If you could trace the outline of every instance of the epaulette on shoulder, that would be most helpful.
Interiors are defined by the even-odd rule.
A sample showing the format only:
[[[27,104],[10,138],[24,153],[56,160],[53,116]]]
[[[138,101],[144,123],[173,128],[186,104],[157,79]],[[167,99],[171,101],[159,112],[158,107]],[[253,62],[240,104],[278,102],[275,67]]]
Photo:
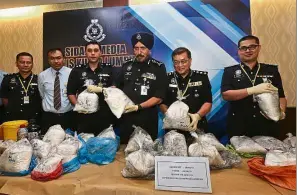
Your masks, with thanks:
[[[154,59],[152,59],[149,61],[149,65],[150,63],[157,64],[159,66],[165,65],[164,64],[164,63]]]
[[[169,76],[173,75],[174,71],[170,71],[172,72],[168,72],[167,75]]]
[[[132,62],[134,61],[134,58],[129,58],[131,59],[128,59],[123,63]]]
[[[193,70],[194,73],[203,75],[207,75],[209,73],[207,71],[203,71]]]
[[[111,66],[111,64],[109,63],[101,63],[101,65],[109,67],[107,66]]]
[[[261,65],[273,67],[278,67],[278,65],[276,64],[272,64],[260,63]]]
[[[86,66],[82,64],[78,64],[74,67],[77,68],[84,68]]]
[[[224,67],[226,69],[231,69],[239,67],[239,64],[235,64],[237,65],[233,65]]]

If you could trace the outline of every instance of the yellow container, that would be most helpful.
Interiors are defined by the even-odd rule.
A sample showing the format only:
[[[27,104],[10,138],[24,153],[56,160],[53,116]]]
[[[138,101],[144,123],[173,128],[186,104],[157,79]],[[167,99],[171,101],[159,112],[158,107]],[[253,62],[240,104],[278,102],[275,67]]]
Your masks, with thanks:
[[[4,140],[8,140],[10,139],[16,141],[17,141],[17,133],[21,125],[25,125],[26,126],[28,125],[28,121],[24,120],[17,120],[13,121],[8,121],[3,123],[0,128],[2,129],[3,135]],[[1,133],[1,129],[0,131]]]

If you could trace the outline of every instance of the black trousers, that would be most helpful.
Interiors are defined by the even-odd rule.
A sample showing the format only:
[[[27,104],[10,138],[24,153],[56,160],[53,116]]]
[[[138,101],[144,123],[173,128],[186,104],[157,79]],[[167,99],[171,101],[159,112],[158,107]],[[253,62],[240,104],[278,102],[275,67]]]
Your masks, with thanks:
[[[148,132],[154,141],[157,137],[158,133],[158,112],[157,107],[152,107],[154,108],[148,108],[135,112],[124,114],[122,116],[119,123],[120,136],[121,144],[127,144],[129,140],[130,136],[134,130],[133,125],[138,126],[139,126]]]
[[[276,137],[276,139],[279,135],[280,129],[279,122],[275,122],[267,119],[260,114],[255,115],[255,117],[252,115],[248,116],[244,116],[239,114],[234,114],[236,115],[229,114],[227,118],[227,132],[230,138],[233,136],[238,136],[245,135],[249,137],[257,136],[259,135]]]
[[[110,110],[105,110],[100,110],[97,112],[89,114],[86,114],[76,113],[76,118],[77,124],[76,129],[78,133],[92,133],[96,136],[105,129],[112,125],[115,127],[116,119],[116,117],[112,114]]]
[[[42,115],[41,124],[42,134],[44,135],[51,126],[55,125],[60,124],[65,131],[68,128],[75,130],[75,117],[73,111],[70,111],[65,113],[61,113],[43,112]]]

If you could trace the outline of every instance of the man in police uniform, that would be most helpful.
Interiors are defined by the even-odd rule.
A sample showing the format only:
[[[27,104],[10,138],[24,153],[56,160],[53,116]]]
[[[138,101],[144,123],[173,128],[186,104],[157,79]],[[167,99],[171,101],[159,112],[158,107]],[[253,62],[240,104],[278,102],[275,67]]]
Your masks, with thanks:
[[[173,51],[172,56],[175,71],[168,73],[167,78],[168,78],[169,86],[167,90],[166,98],[160,107],[162,112],[165,113],[171,104],[179,99],[189,106],[189,115],[191,119],[191,123],[189,127],[189,131],[193,131],[197,130],[197,127],[202,130],[207,131],[207,125],[206,114],[210,112],[212,106],[212,102],[211,85],[208,78],[207,73],[203,71],[191,70],[191,64],[192,62],[191,53],[188,49],[183,47],[179,47]],[[182,132],[187,138],[190,134]]]
[[[238,43],[238,54],[241,60],[240,64],[225,68],[222,80],[221,91],[224,99],[230,102],[227,120],[227,131],[230,137],[237,135],[245,135],[249,136],[264,135],[277,137],[279,132],[279,123],[266,119],[261,113],[258,103],[254,100],[253,95],[259,94],[267,92],[278,91],[280,99],[281,119],[285,119],[286,101],[280,75],[277,66],[257,62],[258,56],[261,48],[258,37],[252,36],[251,34],[240,39]]]
[[[5,121],[18,120],[26,120],[35,119],[39,124],[41,109],[41,100],[38,89],[37,82],[37,75],[32,73],[33,63],[33,56],[29,53],[23,52],[16,55],[16,65],[19,70],[19,73],[7,74],[3,79],[0,92],[3,104],[5,108]]]
[[[123,90],[123,92],[137,105],[133,106],[127,106],[125,109],[127,114],[122,115],[119,126],[120,130],[121,143],[127,143],[131,134],[133,131],[132,125],[140,126],[148,132],[154,140],[156,139],[158,134],[158,110],[157,106],[161,103],[165,95],[167,85],[165,64],[156,60],[151,57],[151,52],[154,42],[154,38],[152,34],[146,33],[137,33],[132,36],[131,40],[134,51],[135,58],[130,60],[123,64],[122,69],[117,82],[117,87]]]
[[[101,52],[99,43],[95,42],[90,42],[86,44],[85,50],[88,61],[88,65],[79,65],[72,70],[69,76],[67,87],[67,91],[68,97],[71,103],[75,105],[77,101],[77,97],[80,93],[86,89],[88,85],[105,87],[109,87],[114,85],[112,74],[112,66],[109,64],[100,62]],[[98,134],[99,133],[106,128],[115,123],[115,116],[113,115],[104,99],[103,93],[98,93],[99,99],[99,109],[97,112],[89,114],[79,113],[77,115],[77,129],[79,132],[92,133]],[[89,87],[89,91],[92,92],[92,88]]]

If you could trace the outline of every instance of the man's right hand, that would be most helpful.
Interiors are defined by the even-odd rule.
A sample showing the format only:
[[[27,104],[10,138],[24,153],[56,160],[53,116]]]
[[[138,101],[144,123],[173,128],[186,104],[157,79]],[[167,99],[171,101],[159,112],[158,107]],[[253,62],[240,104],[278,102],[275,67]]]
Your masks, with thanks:
[[[262,83],[260,84],[259,84],[255,86],[248,88],[247,87],[247,91],[248,95],[267,93],[277,91],[279,90],[271,84],[269,83]]]
[[[97,86],[93,85],[89,85],[88,87],[87,85],[87,90],[88,92],[101,93],[102,91],[102,87]]]

